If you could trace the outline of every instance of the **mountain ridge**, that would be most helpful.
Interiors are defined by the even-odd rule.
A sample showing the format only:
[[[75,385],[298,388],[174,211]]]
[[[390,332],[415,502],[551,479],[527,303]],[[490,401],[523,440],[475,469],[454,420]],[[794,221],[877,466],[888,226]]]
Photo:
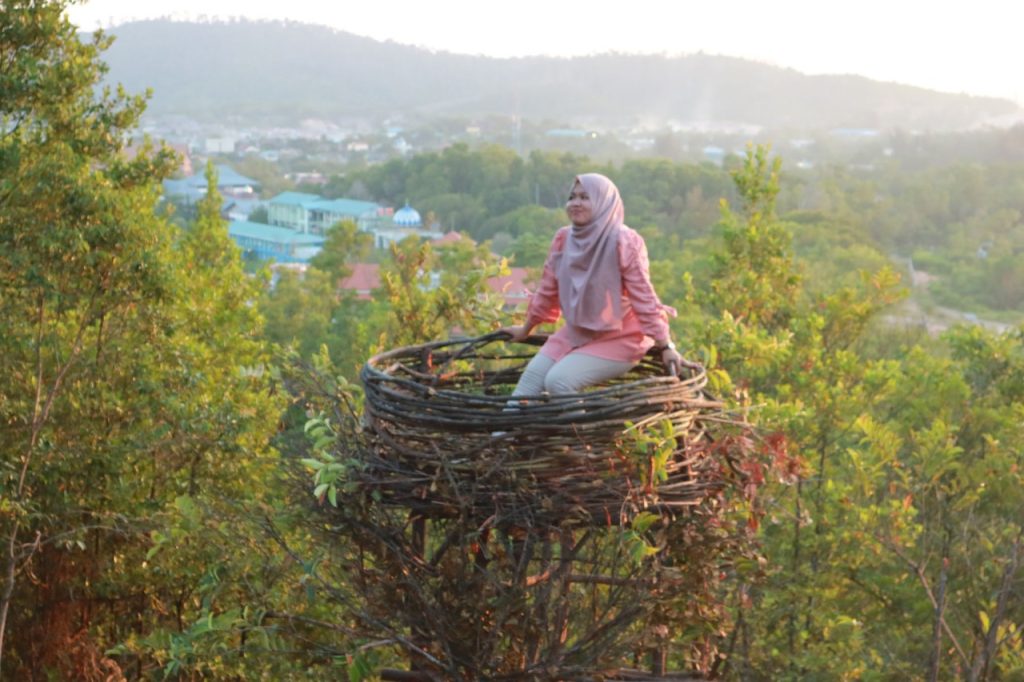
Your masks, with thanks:
[[[155,90],[149,111],[155,114],[182,114],[205,120],[231,116],[280,120],[307,118],[380,118],[397,115],[471,117],[498,114],[573,124],[630,125],[652,119],[666,122],[731,121],[773,128],[817,129],[842,127],[853,128],[952,130],[971,127],[986,119],[1019,111],[1010,100],[937,92],[913,86],[879,82],[857,75],[814,75],[740,58],[700,53],[682,56],[605,54],[581,57],[528,57],[500,58],[457,54],[368,38],[332,28],[303,23],[263,21],[199,22],[144,20],[109,28],[117,40],[105,54],[110,81],[123,83],[130,91]]]

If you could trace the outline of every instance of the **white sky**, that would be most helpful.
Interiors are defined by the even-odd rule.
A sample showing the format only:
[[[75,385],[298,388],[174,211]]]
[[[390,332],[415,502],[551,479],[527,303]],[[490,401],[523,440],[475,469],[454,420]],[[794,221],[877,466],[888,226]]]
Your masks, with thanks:
[[[687,54],[699,51],[754,59],[808,73],[849,73],[944,91],[1005,97],[1024,105],[1024,4],[1018,0],[746,0],[510,0],[502,3],[484,0],[280,0],[94,0],[70,8],[70,18],[84,30],[153,16],[186,19],[242,16],[255,19],[283,19],[328,25],[356,34],[447,51],[503,57],[543,54],[567,56],[606,52]]]

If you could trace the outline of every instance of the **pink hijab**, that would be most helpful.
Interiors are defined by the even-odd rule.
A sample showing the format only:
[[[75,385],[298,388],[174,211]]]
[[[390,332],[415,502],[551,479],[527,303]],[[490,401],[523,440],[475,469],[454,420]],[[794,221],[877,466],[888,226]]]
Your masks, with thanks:
[[[618,251],[619,233],[624,224],[624,207],[617,187],[605,176],[589,172],[576,178],[590,197],[593,209],[592,221],[583,227],[571,226],[560,259],[555,268],[562,311],[568,324],[593,333],[619,329],[622,325],[622,290]]]

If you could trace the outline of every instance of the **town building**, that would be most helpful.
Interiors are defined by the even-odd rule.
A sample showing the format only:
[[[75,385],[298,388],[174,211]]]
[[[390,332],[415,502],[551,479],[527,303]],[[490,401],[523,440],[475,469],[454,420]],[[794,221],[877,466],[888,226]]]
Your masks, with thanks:
[[[352,220],[360,230],[372,232],[390,217],[389,210],[375,203],[351,199],[327,199],[315,194],[288,191],[277,195],[268,202],[268,220],[271,225],[291,229],[306,234],[322,235],[333,225],[344,220]]]
[[[397,243],[410,236],[416,236],[422,239],[436,241],[444,237],[441,232],[429,229],[424,229],[423,222],[419,213],[407,203],[404,207],[394,212],[389,221],[382,221],[372,232],[374,236],[374,243],[376,248],[388,248],[392,244]]]
[[[279,263],[305,263],[322,250],[324,236],[302,233],[286,228],[245,221],[230,221],[229,226],[229,234],[243,251],[246,256],[253,256],[265,260],[273,260]]]
[[[204,168],[203,170],[182,179],[169,179],[163,181],[164,196],[174,201],[190,204],[198,202],[208,191]],[[256,198],[256,193],[259,187],[258,181],[240,174],[229,166],[221,164],[215,166],[217,177],[217,189],[223,196],[244,199]]]

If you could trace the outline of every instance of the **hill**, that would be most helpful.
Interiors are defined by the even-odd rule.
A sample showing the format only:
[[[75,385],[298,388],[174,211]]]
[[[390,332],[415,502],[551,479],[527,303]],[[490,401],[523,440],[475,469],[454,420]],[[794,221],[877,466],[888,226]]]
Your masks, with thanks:
[[[132,91],[154,88],[153,114],[184,114],[205,120],[235,114],[246,119],[295,121],[305,117],[376,118],[398,113],[447,116],[510,114],[582,124],[615,125],[670,121],[744,122],[775,128],[905,128],[935,130],[959,129],[1018,109],[1011,101],[943,93],[848,75],[813,76],[744,59],[700,54],[676,57],[613,54],[572,58],[538,57],[503,59],[445,53],[362,37],[321,26],[292,23],[243,21],[200,23],[153,20],[127,23],[110,30],[118,38],[106,55],[112,81],[121,82]]]

